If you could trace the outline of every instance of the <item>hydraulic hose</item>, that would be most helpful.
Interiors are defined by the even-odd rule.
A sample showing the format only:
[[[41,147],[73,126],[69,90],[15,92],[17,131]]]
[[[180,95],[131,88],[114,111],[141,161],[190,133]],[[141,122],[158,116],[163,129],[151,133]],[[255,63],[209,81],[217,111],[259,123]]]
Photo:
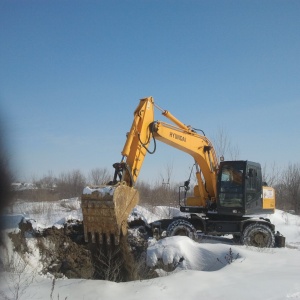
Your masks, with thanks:
[[[149,126],[150,130],[149,128],[150,133],[147,141],[145,142],[147,143],[143,143],[141,140],[140,135],[138,132],[138,137],[139,141],[145,150],[150,154],[154,154],[156,150],[156,140],[154,136],[153,135],[153,124],[152,122]],[[147,144],[150,142],[151,134],[153,139],[154,144],[154,148],[153,151],[150,151],[147,146]]]

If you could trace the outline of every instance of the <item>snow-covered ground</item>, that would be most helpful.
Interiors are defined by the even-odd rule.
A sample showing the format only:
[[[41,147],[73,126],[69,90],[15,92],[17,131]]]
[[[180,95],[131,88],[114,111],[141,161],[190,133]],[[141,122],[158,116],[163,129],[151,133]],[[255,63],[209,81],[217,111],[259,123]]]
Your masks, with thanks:
[[[35,227],[45,228],[51,226],[61,227],[68,219],[82,219],[78,199],[70,199],[52,203],[49,207],[48,203],[19,203],[13,207],[5,217],[2,234],[5,245],[1,245],[2,261],[14,261],[22,270],[18,273],[3,273],[0,288],[0,299],[70,299],[74,300],[111,299],[133,300],[160,299],[168,300],[183,299],[300,299],[300,217],[277,210],[274,215],[267,215],[277,228],[286,238],[286,248],[260,249],[250,247],[231,245],[227,243],[209,241],[195,242],[186,237],[176,237],[166,238],[158,241],[154,239],[150,240],[147,255],[147,265],[155,265],[158,259],[167,264],[177,262],[178,268],[171,273],[160,271],[160,277],[148,280],[119,283],[97,280],[71,279],[58,279],[54,281],[51,276],[39,275],[39,255],[32,240],[27,256],[27,264],[23,266],[17,254],[12,251],[13,247],[7,233],[18,230],[17,225],[23,217],[35,220]],[[138,206],[134,212],[149,222],[179,212],[163,207],[159,207],[151,210]],[[18,286],[19,295],[15,295]]]

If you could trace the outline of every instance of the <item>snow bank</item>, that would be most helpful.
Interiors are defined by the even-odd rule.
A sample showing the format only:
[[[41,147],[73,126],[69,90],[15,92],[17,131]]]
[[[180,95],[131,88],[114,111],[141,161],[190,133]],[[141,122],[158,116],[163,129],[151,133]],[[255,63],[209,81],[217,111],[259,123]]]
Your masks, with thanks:
[[[49,202],[37,202],[39,201],[31,202],[26,202],[22,201],[18,202],[14,205],[12,209],[12,213],[5,213],[0,216],[1,224],[2,228],[13,230],[11,231],[18,229],[18,225],[22,219],[29,219],[35,229],[42,229],[54,226],[58,228],[63,227],[63,224],[69,220],[82,220],[82,212],[80,206],[80,199],[76,198],[72,198],[70,199],[64,199],[59,201]]]
[[[148,300],[159,299],[170,300],[186,298],[190,300],[202,298],[207,299],[227,299],[236,300],[271,299],[276,300],[300,298],[300,277],[299,273],[300,259],[300,247],[275,249],[260,249],[243,246],[233,246],[220,243],[216,244],[208,243],[197,243],[185,237],[178,236],[157,241],[153,239],[149,243],[147,255],[147,263],[153,267],[159,262],[176,265],[177,269],[169,276],[148,280],[123,283],[117,283],[95,280],[72,280],[66,279],[56,280],[54,286],[52,279],[36,275],[32,283],[25,287],[22,299],[55,299],[92,300],[97,299]],[[13,214],[7,221],[7,229],[17,228],[20,220],[25,216],[36,220],[36,225],[42,227],[61,226],[65,219],[82,219],[79,199],[70,199],[45,205],[35,202],[30,206],[26,203],[20,203],[13,207]],[[300,245],[300,217],[277,210],[274,215],[267,215],[282,234],[286,236],[287,244]],[[151,210],[138,206],[133,211],[149,223],[161,218],[161,214],[166,212],[172,214],[180,213],[179,210],[161,207]],[[39,255],[33,239],[28,242],[31,252],[25,257],[32,269],[39,270]],[[6,233],[3,238],[4,243],[0,248],[9,261],[13,260],[14,251],[12,244]],[[12,290],[12,277],[7,277],[8,280],[0,280],[0,293],[13,299]],[[32,272],[21,272],[22,278],[32,278]],[[233,258],[232,264],[228,262],[228,256]]]
[[[234,247],[229,247],[228,245],[220,244],[205,244],[196,242],[185,236],[174,236],[157,241],[153,238],[150,242],[147,251],[147,266],[154,267],[158,265],[160,261],[165,265],[172,265],[177,267],[177,270],[186,270],[217,271],[233,261],[242,259],[242,257],[238,250]]]
[[[300,249],[300,216],[295,215],[287,213],[281,210],[276,210],[274,214],[266,215],[275,226],[276,231],[279,231],[286,239],[286,246],[289,247],[295,247]]]

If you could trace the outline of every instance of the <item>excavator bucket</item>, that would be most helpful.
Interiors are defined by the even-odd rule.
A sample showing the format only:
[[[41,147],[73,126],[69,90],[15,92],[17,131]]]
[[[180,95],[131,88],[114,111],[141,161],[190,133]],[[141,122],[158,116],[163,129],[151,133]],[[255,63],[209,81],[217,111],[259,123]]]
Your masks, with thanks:
[[[139,200],[139,195],[137,190],[132,187],[128,187],[124,181],[115,185],[107,185],[100,187],[86,187],[83,192],[81,199],[81,204],[83,216],[84,235],[85,241],[95,243],[111,245],[118,245],[120,241],[120,235],[127,235],[127,220],[131,211],[137,204]]]

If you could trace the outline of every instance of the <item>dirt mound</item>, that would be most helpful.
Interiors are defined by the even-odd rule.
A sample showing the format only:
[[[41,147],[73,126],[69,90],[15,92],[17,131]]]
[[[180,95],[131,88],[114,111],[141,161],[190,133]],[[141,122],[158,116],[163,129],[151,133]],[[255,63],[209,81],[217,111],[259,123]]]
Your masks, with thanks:
[[[41,259],[44,265],[44,270],[42,271],[46,273],[48,272],[52,274],[56,277],[60,277],[65,276],[69,278],[82,278],[89,279],[93,278],[94,270],[91,254],[87,245],[83,241],[83,231],[82,224],[78,223],[76,224],[66,224],[64,228],[60,229],[54,227],[45,229],[43,232],[35,234],[40,252]]]
[[[128,236],[122,237],[118,246],[105,246],[97,244],[89,244],[84,241],[83,224],[79,221],[65,223],[64,228],[59,229],[55,227],[47,228],[42,231],[33,230],[30,224],[22,225],[19,233],[9,235],[14,245],[15,251],[19,252],[21,256],[30,251],[27,241],[34,238],[39,249],[40,260],[43,266],[43,274],[51,273],[55,278],[65,277],[70,278],[101,279],[119,282],[122,281],[128,281],[140,279],[151,278],[148,268],[146,266],[147,232],[139,228],[129,230]]]

